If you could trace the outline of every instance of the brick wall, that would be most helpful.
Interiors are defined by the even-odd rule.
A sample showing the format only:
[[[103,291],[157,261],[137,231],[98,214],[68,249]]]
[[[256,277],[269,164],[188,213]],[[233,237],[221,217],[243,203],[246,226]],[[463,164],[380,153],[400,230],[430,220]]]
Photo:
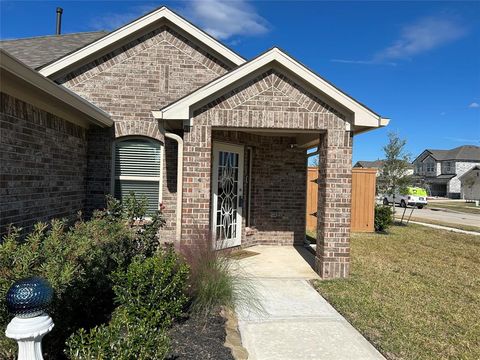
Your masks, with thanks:
[[[6,227],[10,222],[27,230],[37,221],[45,221],[54,217],[71,217],[84,208],[86,200],[85,194],[87,166],[87,139],[85,129],[3,93],[0,93],[1,100],[0,113],[0,233],[5,232]]]
[[[208,230],[209,224],[212,129],[230,127],[240,131],[244,128],[253,129],[291,130],[293,132],[300,130],[310,130],[322,134],[323,171],[319,174],[324,180],[324,189],[328,189],[328,193],[320,194],[319,209],[321,213],[318,229],[320,246],[317,255],[318,271],[325,277],[339,277],[348,275],[351,175],[352,141],[342,114],[303,88],[293,80],[277,70],[270,70],[213,101],[194,112],[192,132],[186,133],[184,139],[186,159],[185,167],[182,241],[188,244],[193,241],[198,230]],[[277,172],[297,166],[300,159],[296,157],[292,163],[288,162],[288,151],[284,151],[286,159],[270,156],[278,163],[265,161],[264,166],[270,167],[268,171]],[[298,214],[290,213],[304,220],[305,207]],[[272,182],[271,189],[277,190],[279,185]],[[274,207],[281,207],[280,200]],[[259,241],[270,241],[265,237]],[[300,163],[305,167],[305,159]],[[286,240],[280,236],[280,242]],[[270,155],[265,152],[265,159]],[[273,213],[272,207],[267,207]],[[296,232],[292,226],[292,233]]]
[[[322,278],[348,277],[350,262],[350,223],[351,201],[351,164],[353,136],[348,132],[335,129],[330,129],[320,136],[319,152],[318,201],[317,220],[318,218],[317,231],[316,268]]]
[[[154,138],[165,144],[164,176],[167,181],[163,187],[163,201],[166,207],[167,224],[162,238],[173,240],[175,232],[176,188],[176,168],[177,156],[176,144],[165,140],[157,121],[151,116],[151,111],[159,109],[227,72],[230,68],[207,53],[194,43],[179,34],[170,27],[162,26],[77,69],[57,80],[60,83],[112,115],[115,125],[113,133],[98,131],[89,133],[89,175],[87,187],[89,195],[89,208],[104,207],[103,197],[110,192],[111,151],[113,139],[123,136],[133,135]]]

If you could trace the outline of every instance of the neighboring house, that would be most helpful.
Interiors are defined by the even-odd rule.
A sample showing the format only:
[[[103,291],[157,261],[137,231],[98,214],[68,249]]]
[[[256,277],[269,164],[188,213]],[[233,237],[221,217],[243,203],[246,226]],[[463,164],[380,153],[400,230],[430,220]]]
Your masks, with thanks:
[[[354,166],[354,168],[372,168],[377,169],[377,178],[380,174],[380,172],[382,167],[384,163],[384,160],[377,160],[373,161],[357,161]],[[406,175],[413,175],[414,171],[413,165],[409,163],[408,164],[408,168],[406,172]]]
[[[28,227],[35,221],[53,217],[73,215],[80,210],[87,213],[105,205],[105,195],[112,193],[120,199],[131,191],[147,196],[150,211],[157,210],[163,202],[167,224],[160,234],[162,240],[187,245],[194,243],[204,232],[211,232],[217,247],[247,246],[255,244],[303,244],[305,236],[306,178],[306,150],[317,145],[320,156],[319,166],[318,239],[316,267],[323,278],[348,276],[350,253],[349,249],[352,143],[353,135],[387,125],[388,121],[334,86],[279,49],[273,48],[248,61],[167,8],[160,8],[108,34],[92,40],[77,33],[79,49],[72,49],[70,35],[49,37],[52,46],[46,45],[45,37],[5,42],[8,51],[20,57],[24,65],[2,50],[1,140],[2,154],[0,191],[1,229],[12,223]]]
[[[480,164],[480,147],[472,145],[465,145],[449,150],[433,150],[429,149],[425,150],[413,161],[414,167],[414,175],[418,181],[428,185],[431,196],[444,196],[452,198],[460,198],[461,194],[461,186],[460,177],[475,166]]]
[[[467,200],[480,200],[480,166],[476,165],[459,177],[461,184],[461,198]]]

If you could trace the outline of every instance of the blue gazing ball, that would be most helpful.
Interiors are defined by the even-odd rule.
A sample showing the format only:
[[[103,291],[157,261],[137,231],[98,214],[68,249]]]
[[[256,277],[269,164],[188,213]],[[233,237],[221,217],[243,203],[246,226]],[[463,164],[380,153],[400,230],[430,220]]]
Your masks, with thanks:
[[[45,279],[38,277],[29,277],[18,281],[13,284],[8,291],[6,297],[6,302],[9,313],[20,318],[29,318],[37,316],[44,312],[47,309],[51,302],[53,297],[53,289],[49,283]]]

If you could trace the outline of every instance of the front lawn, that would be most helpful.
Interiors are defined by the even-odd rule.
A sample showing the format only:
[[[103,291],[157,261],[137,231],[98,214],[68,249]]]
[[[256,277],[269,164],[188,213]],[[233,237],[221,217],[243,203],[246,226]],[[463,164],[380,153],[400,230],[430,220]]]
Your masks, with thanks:
[[[352,265],[350,278],[346,280],[316,281],[315,285],[319,292],[389,359],[480,359],[480,237],[448,232],[411,224],[407,227],[391,226],[389,235],[373,234],[353,234],[351,244]]]

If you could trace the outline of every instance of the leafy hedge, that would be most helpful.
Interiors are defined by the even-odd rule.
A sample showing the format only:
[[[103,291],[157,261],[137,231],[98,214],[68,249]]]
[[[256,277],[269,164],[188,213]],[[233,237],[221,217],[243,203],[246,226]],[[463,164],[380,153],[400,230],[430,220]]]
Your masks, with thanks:
[[[180,263],[173,249],[169,249],[145,260],[135,259],[126,271],[120,270],[114,273],[112,277],[114,284],[115,299],[119,306],[114,312],[110,323],[93,328],[88,332],[83,329],[79,330],[68,339],[66,352],[69,358],[74,360],[97,359],[144,360],[165,358],[169,349],[166,331],[176,317],[180,316],[187,301],[185,290],[188,273],[188,268],[184,263]]]
[[[137,262],[153,256],[158,248],[157,232],[164,223],[161,213],[155,214],[150,222],[144,222],[145,211],[141,201],[132,196],[124,205],[109,197],[107,209],[95,212],[89,221],[80,220],[70,227],[64,220],[54,220],[49,224],[37,223],[32,231],[25,239],[21,239],[19,229],[12,229],[0,245],[0,331],[4,331],[10,319],[6,308],[5,297],[8,288],[18,279],[30,276],[40,276],[46,278],[54,288],[54,299],[48,313],[54,318],[55,326],[51,334],[46,336],[43,342],[43,347],[47,358],[62,358],[65,341],[71,334],[81,328],[89,329],[109,321],[115,308],[113,285],[111,274],[125,272],[133,261]],[[0,359],[14,359],[17,349],[16,342],[2,336],[0,340]],[[150,329],[139,323],[131,333],[140,332],[147,334]]]

